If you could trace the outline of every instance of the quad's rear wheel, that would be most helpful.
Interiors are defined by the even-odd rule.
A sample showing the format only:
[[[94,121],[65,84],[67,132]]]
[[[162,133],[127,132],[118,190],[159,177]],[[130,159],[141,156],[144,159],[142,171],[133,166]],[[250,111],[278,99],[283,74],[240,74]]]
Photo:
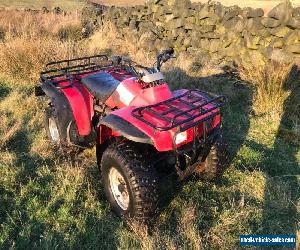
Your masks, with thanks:
[[[195,170],[195,174],[202,178],[203,179],[210,181],[215,179],[221,176],[229,164],[228,151],[228,145],[223,135],[221,133],[217,140],[211,148],[209,153],[205,159],[203,161]]]
[[[67,139],[62,138],[60,131],[59,122],[54,107],[51,106],[45,109],[44,118],[44,122],[46,130],[48,136],[51,141],[58,149],[63,150],[64,153],[75,153],[80,151],[80,148],[70,143],[70,138],[74,138],[75,135],[76,137],[77,132],[76,128],[72,122],[73,121],[70,122],[68,127],[66,128],[68,137]]]
[[[158,198],[158,177],[155,168],[150,163],[150,159],[141,153],[133,143],[127,142],[113,143],[104,151],[101,162],[101,168],[102,182],[107,198],[111,205],[112,209],[118,216],[145,222],[154,216],[157,208]]]
[[[57,119],[56,118],[54,114],[54,110],[50,107],[45,109],[45,127],[49,138],[53,143],[58,144],[60,143],[60,136]]]

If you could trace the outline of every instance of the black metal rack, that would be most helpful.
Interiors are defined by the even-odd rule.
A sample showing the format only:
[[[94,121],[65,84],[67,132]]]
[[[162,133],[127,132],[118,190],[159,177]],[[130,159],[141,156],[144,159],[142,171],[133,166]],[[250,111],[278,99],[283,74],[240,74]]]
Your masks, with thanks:
[[[109,59],[107,55],[96,55],[94,56],[77,58],[75,59],[57,61],[48,63],[45,67],[45,70],[41,73],[40,77],[42,82],[50,81],[56,78],[61,77],[69,78],[73,75],[76,75],[95,72],[108,67],[112,66],[112,62]]]
[[[160,131],[166,131],[178,127],[181,132],[186,130],[210,119],[220,113],[219,108],[225,104],[226,100],[225,96],[219,96],[211,94],[198,90],[189,90],[183,94],[178,96],[156,104],[137,108],[132,111],[132,115],[136,118],[153,128]],[[145,117],[145,113],[150,114],[159,119],[163,121],[169,125],[163,126],[159,126]],[[194,121],[197,118],[211,112],[213,113],[200,120]],[[181,106],[183,105],[187,107],[186,111],[175,106]],[[204,107],[212,103],[212,107],[208,108]],[[166,110],[161,112],[156,109],[161,108]],[[200,111],[195,114],[190,113],[196,110]]]

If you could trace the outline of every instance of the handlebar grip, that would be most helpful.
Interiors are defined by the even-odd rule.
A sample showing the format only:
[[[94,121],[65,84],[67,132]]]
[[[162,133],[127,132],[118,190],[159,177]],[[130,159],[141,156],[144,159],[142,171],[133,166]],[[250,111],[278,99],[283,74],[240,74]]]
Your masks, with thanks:
[[[123,59],[122,57],[118,56],[112,56],[112,58],[111,59],[114,65],[118,65],[121,64],[121,63]]]
[[[165,50],[164,53],[165,54],[173,55],[174,53],[174,49],[173,48],[169,48]]]
[[[174,49],[172,48],[168,48],[170,49],[167,49],[161,52],[157,57],[157,68],[159,71],[162,65],[162,63],[163,63],[167,62],[170,58],[171,59],[174,53]]]

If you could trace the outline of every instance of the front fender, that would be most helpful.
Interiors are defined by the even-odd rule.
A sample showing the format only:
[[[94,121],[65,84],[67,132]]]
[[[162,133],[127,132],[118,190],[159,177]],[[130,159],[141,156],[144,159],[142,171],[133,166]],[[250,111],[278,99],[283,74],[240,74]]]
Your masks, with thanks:
[[[127,121],[123,118],[112,113],[112,114],[109,115],[103,118],[100,122],[100,124],[105,126],[109,128],[113,131],[122,136],[132,141],[136,142],[149,144],[153,144],[151,138],[144,133],[133,125]]]
[[[104,118],[100,123],[108,127],[119,134],[130,140],[137,142],[151,144],[159,151],[168,151],[173,150],[173,137],[175,134],[175,129],[167,131],[158,131],[152,128],[146,124],[135,118],[130,114],[135,107],[127,107],[114,111]]]

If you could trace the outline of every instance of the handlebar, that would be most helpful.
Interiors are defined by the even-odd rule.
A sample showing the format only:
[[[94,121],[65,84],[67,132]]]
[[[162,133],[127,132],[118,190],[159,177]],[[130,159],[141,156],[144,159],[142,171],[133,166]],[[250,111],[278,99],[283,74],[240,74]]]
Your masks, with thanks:
[[[150,73],[150,74],[154,73],[159,72],[162,66],[162,64],[166,62],[172,58],[176,58],[172,55],[174,55],[174,48],[170,48],[163,51],[157,56],[157,60],[152,68],[149,68],[139,64],[127,57],[115,56],[111,58],[112,64],[115,65],[127,65],[134,73],[140,80],[144,74]],[[136,69],[140,69],[142,73],[141,73]]]
[[[158,71],[160,71],[162,64],[166,62],[172,58],[173,58],[174,50],[173,48],[168,48],[170,49],[167,49],[161,52],[157,57],[157,65],[156,67]]]

